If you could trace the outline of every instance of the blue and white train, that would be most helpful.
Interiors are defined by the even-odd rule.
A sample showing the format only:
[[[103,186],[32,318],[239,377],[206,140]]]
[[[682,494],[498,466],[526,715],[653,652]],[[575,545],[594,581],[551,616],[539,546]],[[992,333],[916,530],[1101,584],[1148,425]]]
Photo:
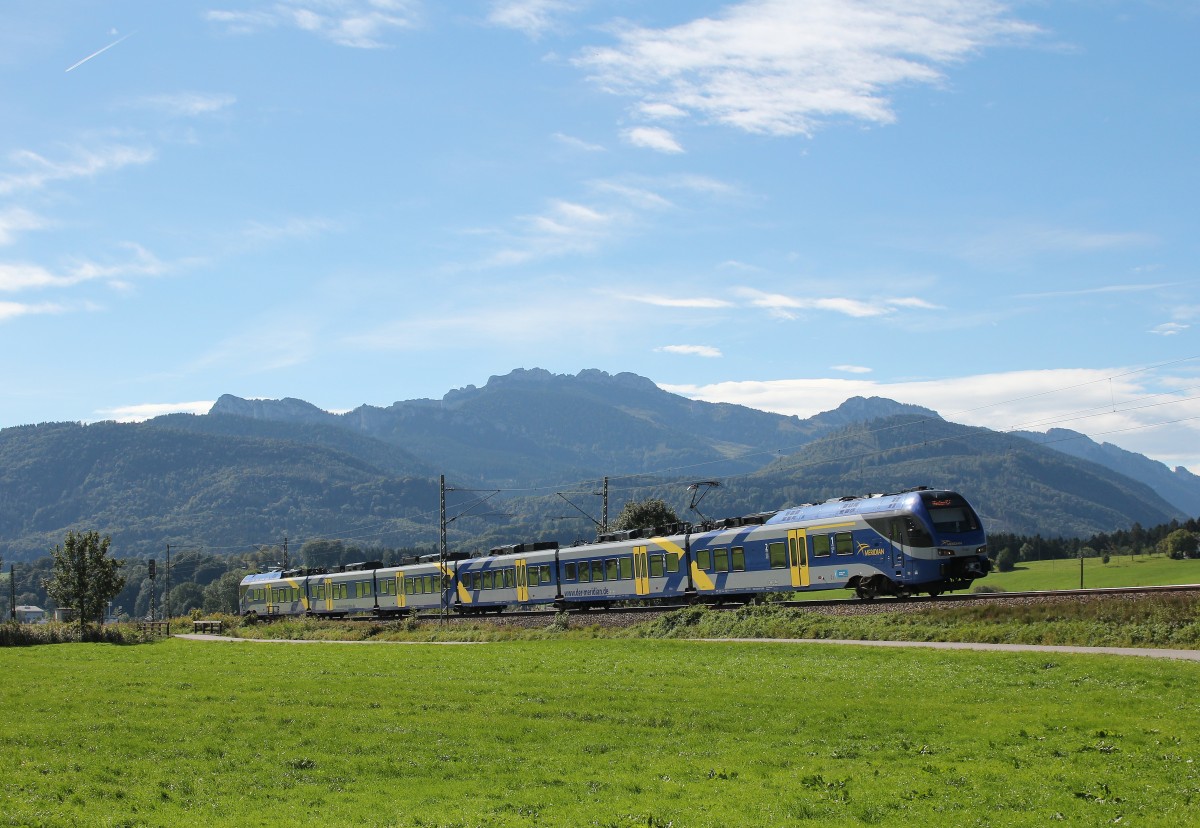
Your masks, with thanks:
[[[598,542],[562,547],[555,543],[531,543],[493,549],[488,555],[441,562],[435,557],[404,565],[384,567],[377,562],[347,565],[335,571],[307,570],[273,571],[247,576],[240,586],[240,610],[245,616],[392,616],[447,608],[465,615],[527,606],[596,607],[623,601],[661,598],[718,602],[750,599],[768,593],[851,588],[864,600],[887,594],[903,597],[965,589],[991,569],[983,527],[977,513],[959,493],[922,487],[904,492],[840,498],[764,514],[703,524],[630,531],[603,536]]]

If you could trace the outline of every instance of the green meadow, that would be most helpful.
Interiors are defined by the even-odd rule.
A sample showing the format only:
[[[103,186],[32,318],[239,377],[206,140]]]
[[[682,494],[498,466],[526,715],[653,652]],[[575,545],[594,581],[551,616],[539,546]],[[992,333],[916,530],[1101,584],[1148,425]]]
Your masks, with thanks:
[[[716,826],[833,825],[944,826],[1096,825],[1175,826],[1200,824],[1200,665],[1154,659],[1052,654],[952,652],[838,646],[567,638],[459,645],[167,641],[148,645],[80,644],[1,648],[0,826],[270,826],[297,824],[376,826]]]
[[[1200,584],[1200,559],[1172,560],[1164,555],[1113,556],[1108,564],[1104,564],[1101,558],[1084,558],[1083,583],[1085,588],[1102,588],[1192,584]],[[976,581],[975,586],[995,587],[1010,592],[1076,589],[1080,588],[1080,564],[1078,559],[1059,559],[1055,560],[1022,562],[1011,572],[1001,573],[994,570],[983,578]],[[802,600],[818,600],[853,597],[853,590],[832,590],[795,594],[794,598]]]

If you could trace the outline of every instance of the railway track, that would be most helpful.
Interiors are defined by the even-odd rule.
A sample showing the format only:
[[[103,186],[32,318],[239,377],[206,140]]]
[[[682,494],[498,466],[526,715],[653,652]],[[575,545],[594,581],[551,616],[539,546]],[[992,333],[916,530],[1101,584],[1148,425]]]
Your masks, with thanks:
[[[896,596],[865,601],[859,598],[777,601],[779,605],[795,609],[855,609],[856,608],[873,612],[916,610],[972,602],[1067,600],[1094,597],[1133,597],[1153,594],[1200,593],[1200,584],[941,595],[935,599],[927,596],[896,599]],[[703,603],[658,605],[657,606],[616,606],[565,610],[573,619],[602,619],[613,615],[636,616],[643,619],[705,603],[712,611],[735,610],[745,606],[745,602]],[[478,615],[460,615],[450,610],[445,616],[454,621],[550,619],[565,611],[556,609],[528,609]],[[418,621],[442,621],[443,612],[422,613],[416,615]],[[349,619],[379,621],[372,616]]]

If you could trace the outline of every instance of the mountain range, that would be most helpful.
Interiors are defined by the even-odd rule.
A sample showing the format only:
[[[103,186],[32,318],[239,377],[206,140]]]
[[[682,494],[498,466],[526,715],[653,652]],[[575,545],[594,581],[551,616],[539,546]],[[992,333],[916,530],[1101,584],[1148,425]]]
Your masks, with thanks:
[[[691,516],[688,483],[703,479],[721,482],[697,508],[710,516],[745,514],[843,495],[930,485],[959,489],[976,505],[990,530],[1051,536],[1082,536],[1141,524],[1147,527],[1200,514],[1200,477],[1072,432],[1004,434],[948,422],[929,409],[879,398],[855,398],[806,420],[736,405],[699,402],[663,391],[645,377],[592,370],[564,376],[533,368],[491,378],[484,386],[452,390],[439,400],[417,399],[332,414],[298,399],[252,400],[223,395],[206,415],[173,414],[140,423],[55,423],[0,429],[0,555],[19,559],[45,555],[69,529],[95,529],[110,534],[121,555],[157,554],[165,545],[221,551],[323,537],[393,547],[433,543],[438,535],[439,475],[447,479],[451,544],[469,548],[533,539],[569,540],[594,534],[601,506],[594,494],[607,476],[616,513],[624,501],[661,496],[683,516]]]

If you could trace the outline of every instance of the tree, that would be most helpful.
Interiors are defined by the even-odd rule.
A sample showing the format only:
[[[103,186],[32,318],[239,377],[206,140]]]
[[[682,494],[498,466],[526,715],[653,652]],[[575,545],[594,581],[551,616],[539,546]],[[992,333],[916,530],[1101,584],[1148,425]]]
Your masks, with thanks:
[[[679,519],[672,508],[659,498],[648,498],[641,501],[633,501],[627,502],[611,528],[615,530],[633,529],[647,527],[660,527],[678,523]]]
[[[175,617],[186,615],[195,609],[202,609],[204,602],[204,588],[197,584],[189,581],[180,584],[172,588],[169,594],[169,613]]]
[[[125,579],[119,572],[125,562],[109,556],[110,536],[101,537],[95,530],[80,534],[70,531],[61,546],[56,546],[52,553],[53,562],[52,575],[43,582],[48,594],[59,607],[72,607],[78,614],[81,638],[89,623],[103,617],[108,602],[124,589]]]
[[[1185,529],[1176,529],[1158,543],[1159,551],[1174,559],[1183,559],[1195,556],[1200,545],[1200,538],[1195,534]]]
[[[241,580],[244,576],[241,571],[232,571],[226,573],[205,587],[203,593],[203,611],[211,613],[222,613],[237,614],[239,607],[239,589]]]
[[[1014,570],[1017,560],[1017,556],[1013,553],[1009,547],[1005,547],[997,554],[996,562],[998,571],[1003,572],[1009,572]]]

